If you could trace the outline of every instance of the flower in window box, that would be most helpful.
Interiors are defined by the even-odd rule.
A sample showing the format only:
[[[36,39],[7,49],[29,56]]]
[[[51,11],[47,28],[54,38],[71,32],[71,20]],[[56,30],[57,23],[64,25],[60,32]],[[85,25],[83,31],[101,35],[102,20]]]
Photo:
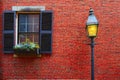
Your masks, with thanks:
[[[40,48],[38,44],[30,41],[29,39],[26,39],[26,41],[21,43],[14,46],[14,49],[15,53],[39,53],[39,48]]]

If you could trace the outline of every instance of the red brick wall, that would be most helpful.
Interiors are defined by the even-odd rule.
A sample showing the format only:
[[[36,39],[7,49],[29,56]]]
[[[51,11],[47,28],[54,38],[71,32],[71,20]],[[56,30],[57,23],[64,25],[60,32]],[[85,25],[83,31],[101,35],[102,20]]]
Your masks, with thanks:
[[[0,1],[0,27],[1,25],[0,30],[0,37],[1,41],[0,39],[0,44],[2,44],[2,22],[1,24],[2,18],[2,8],[3,4],[2,6],[2,1]],[[3,77],[2,72],[2,60],[1,62],[2,58],[1,60],[2,56],[1,57],[2,52],[1,54],[2,49],[2,45],[0,45],[0,79],[2,80]]]
[[[86,44],[90,43],[89,39],[86,36],[85,27],[85,23],[87,19],[88,15],[89,8],[91,7],[95,10],[95,14],[100,23],[99,28],[98,36],[95,41],[97,45],[95,47],[95,79],[98,80],[120,80],[120,4],[119,6],[120,0],[0,0],[0,52],[1,50],[0,57],[0,74],[1,78],[5,80],[8,79],[73,79],[90,80],[91,75],[90,58],[91,57],[90,46]],[[2,50],[2,19],[1,15],[4,10],[11,10],[12,5],[13,6],[45,6],[47,10],[53,10],[54,12],[54,16],[53,37],[53,51],[52,55],[44,55],[40,58],[35,57],[33,58],[26,58],[28,57],[20,58],[15,58],[14,59],[13,54],[4,54],[3,55]]]

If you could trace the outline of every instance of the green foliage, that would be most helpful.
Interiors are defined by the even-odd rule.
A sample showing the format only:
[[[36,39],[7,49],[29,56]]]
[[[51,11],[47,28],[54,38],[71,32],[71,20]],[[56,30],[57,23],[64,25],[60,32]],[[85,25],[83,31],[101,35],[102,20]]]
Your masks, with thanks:
[[[36,43],[31,42],[29,39],[26,39],[26,41],[21,43],[14,46],[14,50],[27,50],[28,51],[38,49],[40,48],[38,44]]]

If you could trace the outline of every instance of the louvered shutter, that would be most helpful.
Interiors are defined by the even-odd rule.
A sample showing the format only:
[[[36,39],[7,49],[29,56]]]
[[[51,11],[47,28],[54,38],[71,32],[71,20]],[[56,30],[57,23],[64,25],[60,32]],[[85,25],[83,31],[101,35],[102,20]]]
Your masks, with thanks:
[[[4,53],[13,53],[14,39],[14,33],[15,19],[15,12],[11,11],[8,12],[7,10],[5,13],[4,11],[3,18],[3,49]]]
[[[43,11],[41,12],[40,13],[40,53],[52,53],[52,23],[53,17],[52,19],[53,13],[52,11]]]

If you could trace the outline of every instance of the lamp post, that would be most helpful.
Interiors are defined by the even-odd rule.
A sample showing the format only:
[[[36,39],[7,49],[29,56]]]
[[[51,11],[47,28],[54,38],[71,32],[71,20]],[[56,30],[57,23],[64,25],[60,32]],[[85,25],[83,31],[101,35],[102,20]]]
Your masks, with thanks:
[[[95,42],[94,44],[94,39],[97,35],[98,29],[98,24],[99,24],[97,19],[96,18],[94,14],[94,12],[92,8],[90,8],[88,19],[86,23],[86,27],[87,35],[91,40],[91,45],[90,43],[91,49],[91,80],[94,80],[94,48]]]

